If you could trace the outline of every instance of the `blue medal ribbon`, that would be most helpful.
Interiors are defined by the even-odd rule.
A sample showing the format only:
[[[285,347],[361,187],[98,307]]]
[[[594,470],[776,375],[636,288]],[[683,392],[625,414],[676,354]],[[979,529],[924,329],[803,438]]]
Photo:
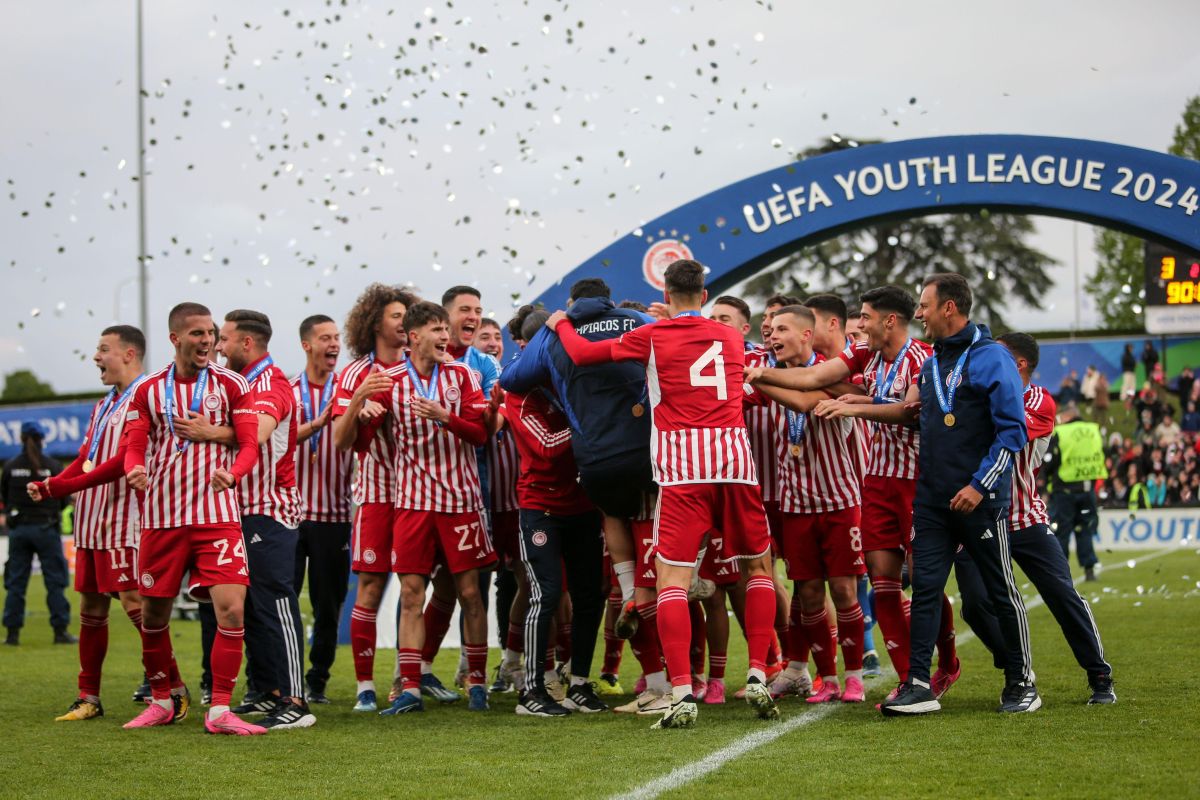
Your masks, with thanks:
[[[322,391],[320,406],[315,416],[313,410],[313,404],[310,386],[306,372],[301,371],[300,378],[301,400],[306,418],[311,423],[323,415],[332,398],[332,388],[334,380],[334,374],[332,370]],[[310,449],[315,452],[318,446],[323,430],[319,429],[312,433],[310,440]]]
[[[172,437],[176,439],[173,418],[175,379],[176,365],[172,364],[167,374],[165,383],[164,414]],[[191,412],[199,412],[209,377],[209,370],[206,366],[197,376],[189,407]],[[176,447],[179,453],[185,451],[191,442],[185,440],[176,442]]]
[[[423,383],[411,359],[405,362],[405,366],[411,381],[415,389],[421,397],[432,401],[436,400],[438,391],[439,366],[435,361],[428,388]]]
[[[274,364],[272,357],[267,356],[254,367],[249,374],[244,376],[249,384],[253,384],[264,371]]]
[[[701,311],[697,310],[690,310],[686,311],[680,312],[672,317],[673,319],[685,317],[697,317],[701,316]]]
[[[954,400],[958,387],[961,382],[961,374],[971,348],[981,337],[981,331],[977,326],[971,341],[959,357],[949,377],[949,388],[943,391],[936,348],[930,356],[932,364],[932,374],[935,392],[940,407],[946,416],[952,413]]]
[[[807,420],[807,414],[803,412],[798,412],[789,408],[785,410],[788,429],[788,435],[789,443],[794,446],[798,445],[803,439]],[[814,350],[804,367],[810,367],[816,362],[816,354]]]
[[[894,361],[885,378],[883,369],[884,359],[881,351],[876,375],[875,396],[875,403],[882,403],[887,402],[887,395],[897,375],[899,366],[903,361],[913,341],[910,336]]]
[[[99,434],[111,413],[122,405],[136,388],[146,374],[143,373],[133,380],[118,399],[115,385],[110,391],[96,418],[89,434],[89,444],[86,462],[94,465],[94,460],[99,448]]]

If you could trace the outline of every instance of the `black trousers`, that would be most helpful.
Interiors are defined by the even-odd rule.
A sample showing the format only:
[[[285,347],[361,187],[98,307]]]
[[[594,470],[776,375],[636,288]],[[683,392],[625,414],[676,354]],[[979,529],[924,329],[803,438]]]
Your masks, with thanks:
[[[1042,523],[1013,532],[1010,536],[1010,545],[1013,559],[1032,582],[1059,625],[1077,661],[1089,676],[1109,675],[1112,668],[1105,660],[1099,633],[1089,606],[1074,586],[1067,561],[1054,534]],[[957,580],[962,596],[961,615],[996,658],[1003,651],[1003,639],[997,619],[978,570],[966,553],[959,553],[955,567]]]
[[[527,685],[544,690],[543,664],[549,640],[549,629],[562,597],[564,572],[572,604],[571,655],[571,675],[582,677],[589,675],[608,588],[602,579],[603,543],[600,514],[596,512],[567,516],[555,516],[539,510],[521,509],[520,514],[520,553],[529,581],[529,608],[526,616],[525,639],[525,668]]]
[[[350,570],[350,523],[332,523],[305,521],[300,524],[295,557],[294,585],[298,594],[304,583],[306,568],[308,573],[308,592],[314,618],[311,648],[309,654],[311,666],[306,675],[307,684],[312,691],[324,692],[336,654],[339,621],[342,607],[347,595]]]
[[[1070,543],[1073,533],[1075,533],[1077,558],[1081,567],[1087,568],[1094,567],[1098,562],[1095,551],[1094,538],[1098,531],[1099,515],[1094,490],[1079,492],[1071,492],[1059,491],[1054,493],[1051,505],[1054,530],[1064,555],[1069,557]]]
[[[253,679],[255,688],[264,694],[279,690],[282,695],[303,698],[302,657],[303,626],[294,582],[298,532],[265,515],[246,515],[242,522],[250,580],[245,607],[245,629],[246,645],[253,663]]]
[[[1007,519],[1009,509],[980,506],[968,514],[918,504],[914,508],[913,568],[912,577],[910,679],[918,679],[928,684],[930,680],[930,665],[940,622],[942,596],[959,544],[963,546],[977,567],[998,621],[1003,645],[1001,662],[1008,682],[1033,682],[1028,629],[1023,603],[1013,576]]]
[[[9,529],[9,552],[4,574],[6,596],[3,614],[4,627],[16,629],[23,627],[26,613],[26,593],[32,572],[32,560],[36,554],[41,565],[46,592],[46,603],[50,613],[50,624],[55,629],[68,627],[71,617],[71,608],[65,592],[69,584],[68,564],[65,558],[59,523],[20,523]]]

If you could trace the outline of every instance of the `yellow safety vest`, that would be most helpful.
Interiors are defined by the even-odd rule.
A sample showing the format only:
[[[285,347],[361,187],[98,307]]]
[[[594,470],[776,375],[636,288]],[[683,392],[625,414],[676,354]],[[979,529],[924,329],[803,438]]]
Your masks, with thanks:
[[[1102,437],[1097,423],[1076,420],[1056,427],[1055,432],[1057,436],[1061,460],[1058,472],[1059,479],[1065,483],[1070,483],[1107,478],[1108,472],[1105,463]]]

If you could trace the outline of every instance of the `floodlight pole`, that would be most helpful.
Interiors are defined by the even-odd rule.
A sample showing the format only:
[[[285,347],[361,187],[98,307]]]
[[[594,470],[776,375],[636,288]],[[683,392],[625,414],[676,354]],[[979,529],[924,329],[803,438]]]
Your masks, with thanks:
[[[139,325],[148,342],[150,338],[148,328],[148,285],[146,231],[146,202],[144,106],[143,31],[143,0],[136,0],[136,81],[137,103],[137,164],[138,186],[137,198],[138,212],[138,253]],[[149,349],[147,345],[147,358]]]

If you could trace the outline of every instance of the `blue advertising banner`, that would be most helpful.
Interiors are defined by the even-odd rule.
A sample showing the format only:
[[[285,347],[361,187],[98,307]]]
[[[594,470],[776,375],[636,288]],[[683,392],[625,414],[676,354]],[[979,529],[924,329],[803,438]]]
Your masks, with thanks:
[[[47,453],[62,457],[74,457],[82,444],[95,399],[71,402],[5,406],[0,406],[0,459],[6,460],[18,454],[21,449],[20,428],[25,421],[39,422],[45,434],[44,449]]]

